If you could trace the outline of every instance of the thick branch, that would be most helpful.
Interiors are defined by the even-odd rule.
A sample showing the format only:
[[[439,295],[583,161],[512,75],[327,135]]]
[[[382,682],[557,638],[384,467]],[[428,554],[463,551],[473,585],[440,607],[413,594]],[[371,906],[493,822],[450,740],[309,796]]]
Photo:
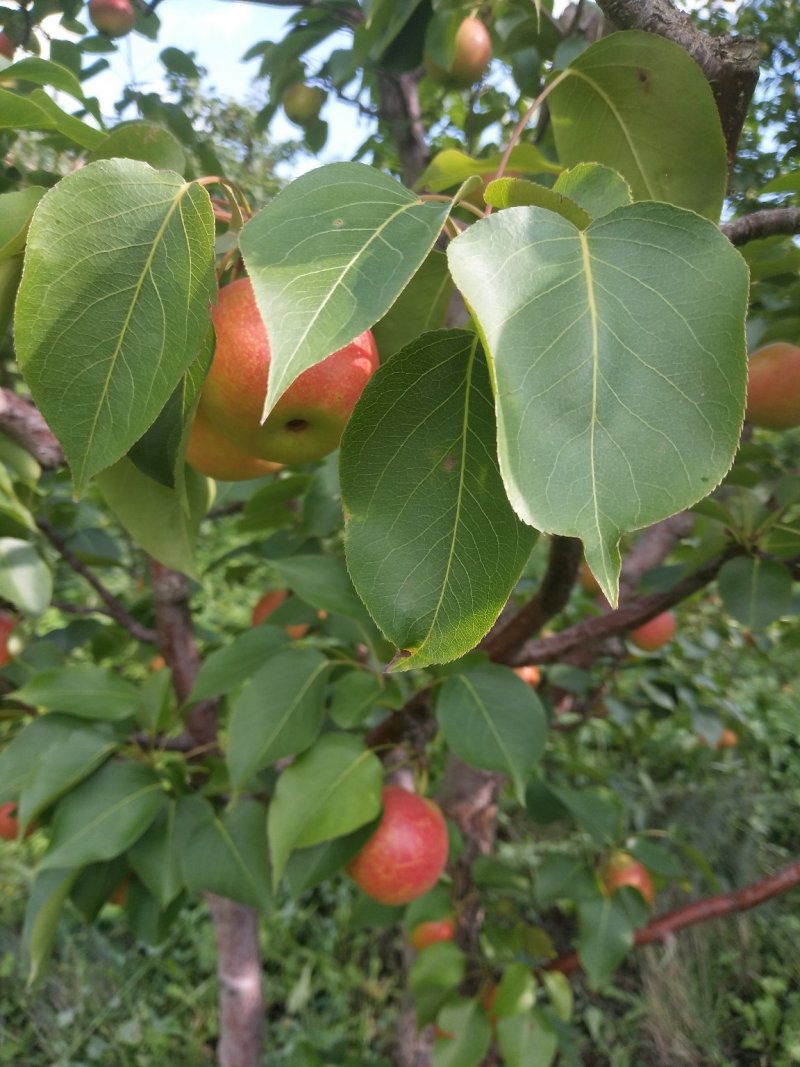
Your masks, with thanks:
[[[730,164],[733,160],[750,101],[758,79],[759,56],[757,40],[749,37],[711,36],[698,29],[688,15],[678,10],[670,0],[598,0],[598,4],[608,19],[621,29],[638,29],[662,36],[681,46],[702,69],[711,86],[719,112]]]
[[[38,410],[32,405],[9,390],[2,388],[0,392],[0,430],[13,439],[32,455],[44,469],[57,469],[65,465],[65,458],[60,445]]]
[[[567,603],[573,588],[582,556],[581,542],[575,538],[554,536],[551,541],[548,566],[537,593],[504,625],[489,634],[479,646],[494,660],[502,662],[519,648],[529,637],[537,632],[552,618],[563,610]]]
[[[620,579],[620,598],[623,602],[633,593],[643,576],[661,564],[680,540],[691,532],[694,520],[690,513],[684,512],[672,516],[646,529],[637,540],[623,562]]]
[[[750,909],[784,893],[800,884],[800,861],[795,861],[775,874],[737,890],[698,900],[659,917],[634,934],[636,947],[665,940],[679,930],[704,922]],[[581,969],[581,964],[577,954],[573,952],[565,955],[547,964],[546,969],[569,974]]]
[[[711,582],[725,562],[743,551],[735,545],[728,550],[712,560],[667,591],[647,595],[630,599],[616,610],[602,616],[589,619],[549,637],[527,642],[511,660],[513,664],[534,663],[538,664],[557,661],[573,650],[588,642],[599,641],[637,627],[684,600]]]
[[[200,655],[195,642],[190,610],[190,589],[186,577],[151,559],[150,564],[154,603],[160,650],[171,669],[174,689],[179,700],[184,702],[191,692],[200,664]],[[216,702],[206,701],[194,706],[187,717],[186,728],[193,741],[200,746],[212,744],[216,738]]]
[[[422,122],[416,80],[413,74],[394,74],[380,70],[378,74],[380,98],[379,116],[388,126],[397,150],[403,173],[405,185],[412,186],[425,167],[429,153],[424,126]]]
[[[130,632],[137,640],[150,644],[155,644],[157,639],[156,632],[138,622],[100,580],[68,547],[65,541],[56,530],[46,519],[38,518],[37,525],[65,561],[76,573],[80,574],[95,591],[106,606],[107,612],[116,622]]]
[[[220,1038],[218,1048],[218,1067],[259,1067],[262,1062],[263,1022],[264,1010],[259,939],[259,917],[254,908],[208,893],[206,899],[212,915],[217,945],[217,966],[220,991]]]
[[[759,211],[722,225],[720,230],[734,245],[739,246],[753,240],[779,235],[795,235],[800,233],[800,208],[785,207]]]

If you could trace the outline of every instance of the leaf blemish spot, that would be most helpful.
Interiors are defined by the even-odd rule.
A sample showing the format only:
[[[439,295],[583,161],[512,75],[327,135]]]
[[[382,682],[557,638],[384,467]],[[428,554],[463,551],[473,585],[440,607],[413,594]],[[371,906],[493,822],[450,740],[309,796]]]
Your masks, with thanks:
[[[455,465],[455,458],[451,455],[447,455],[442,463],[442,469],[446,472],[452,471]]]
[[[336,218],[332,220],[332,226],[335,228],[342,228],[345,224],[345,220],[341,218]]]

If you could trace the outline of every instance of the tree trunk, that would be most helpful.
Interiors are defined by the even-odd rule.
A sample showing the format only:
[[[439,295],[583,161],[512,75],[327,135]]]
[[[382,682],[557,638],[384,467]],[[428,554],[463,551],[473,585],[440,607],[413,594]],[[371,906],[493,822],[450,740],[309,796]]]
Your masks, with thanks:
[[[217,964],[220,1012],[217,1056],[219,1067],[261,1067],[262,1057],[264,1006],[261,979],[261,956],[259,940],[259,915],[253,908],[207,893],[206,898],[212,915],[218,954]]]

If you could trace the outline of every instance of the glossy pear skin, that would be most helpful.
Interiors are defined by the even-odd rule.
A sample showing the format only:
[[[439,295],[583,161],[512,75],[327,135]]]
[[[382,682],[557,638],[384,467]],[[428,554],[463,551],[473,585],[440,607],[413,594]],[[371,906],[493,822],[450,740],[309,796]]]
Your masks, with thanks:
[[[281,465],[251,455],[217,431],[198,409],[193,422],[187,447],[186,460],[198,472],[219,481],[239,481],[259,478],[279,470]]]
[[[300,375],[282,397],[262,427],[260,421],[266,396],[270,351],[267,333],[257,308],[250,279],[240,279],[222,288],[211,316],[217,336],[214,356],[201,396],[200,409],[216,430],[252,456],[281,463],[303,463],[322,458],[337,448],[346,423],[368,380],[379,364],[378,352],[371,332],[366,331],[347,345]]]
[[[362,891],[380,903],[391,906],[405,904],[428,892],[438,881],[447,861],[449,842],[446,824],[441,811],[436,804],[398,786],[388,785],[382,791],[383,814],[376,831],[348,866],[348,872]]]

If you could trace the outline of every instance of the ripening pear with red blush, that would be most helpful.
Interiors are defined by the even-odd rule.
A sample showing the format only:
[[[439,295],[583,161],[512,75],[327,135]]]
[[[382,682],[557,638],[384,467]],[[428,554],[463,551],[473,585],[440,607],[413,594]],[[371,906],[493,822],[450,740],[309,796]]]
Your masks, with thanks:
[[[449,846],[449,840],[444,816],[436,804],[398,786],[385,786],[382,792],[383,813],[377,829],[346,869],[363,892],[383,904],[392,906],[406,904],[427,892],[436,884],[446,864]]]
[[[252,456],[281,463],[303,463],[318,460],[336,449],[355,404],[379,363],[377,348],[369,330],[298,376],[282,396],[262,426],[261,419],[266,398],[270,357],[269,335],[258,310],[250,278],[242,278],[222,288],[212,314],[216,344],[211,366],[201,394],[200,411],[221,435]]]

